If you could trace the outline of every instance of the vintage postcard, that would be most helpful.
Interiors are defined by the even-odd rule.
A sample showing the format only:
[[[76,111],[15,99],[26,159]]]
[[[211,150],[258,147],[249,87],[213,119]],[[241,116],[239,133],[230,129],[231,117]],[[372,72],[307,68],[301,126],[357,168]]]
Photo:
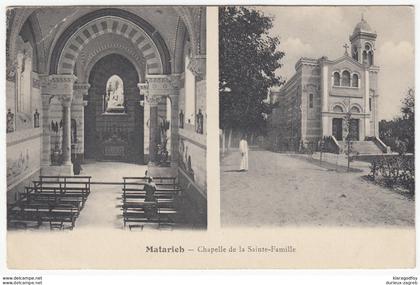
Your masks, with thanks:
[[[80,6],[64,6],[7,6],[4,11],[6,21],[5,104],[6,178],[3,207],[7,208],[6,229],[7,265],[9,269],[192,269],[213,268],[411,268],[415,266],[414,110],[414,6]]]

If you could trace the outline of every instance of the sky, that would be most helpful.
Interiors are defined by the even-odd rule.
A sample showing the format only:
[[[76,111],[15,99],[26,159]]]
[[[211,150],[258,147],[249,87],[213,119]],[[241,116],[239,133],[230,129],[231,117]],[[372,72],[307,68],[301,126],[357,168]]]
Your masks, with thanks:
[[[379,87],[379,119],[391,119],[400,114],[401,102],[409,88],[413,88],[415,80],[414,68],[415,64],[414,57],[414,8],[407,6],[370,6],[322,7],[272,7],[267,6],[263,7],[255,7],[266,15],[274,18],[273,27],[270,31],[271,35],[279,37],[280,41],[279,50],[284,51],[285,55],[282,60],[283,67],[276,73],[286,79],[291,77],[295,71],[294,67],[299,58],[304,57],[318,58],[325,55],[332,60],[339,58],[344,54],[344,43],[350,45],[349,37],[357,23],[361,20],[361,14],[377,34],[375,56],[375,65],[380,67],[378,87]]]

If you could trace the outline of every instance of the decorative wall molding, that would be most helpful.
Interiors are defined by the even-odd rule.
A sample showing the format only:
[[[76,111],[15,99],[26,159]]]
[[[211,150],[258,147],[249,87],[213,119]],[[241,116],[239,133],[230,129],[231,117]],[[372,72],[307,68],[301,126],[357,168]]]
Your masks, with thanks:
[[[40,137],[42,134],[42,130],[39,128],[34,128],[32,129],[26,129],[21,131],[17,131],[12,133],[7,134],[6,138],[7,142],[7,146],[9,147],[13,145]]]
[[[194,75],[198,80],[202,80],[205,79],[206,75],[206,56],[204,55],[200,55],[192,58],[188,66],[188,67]]]
[[[41,83],[39,79],[35,78],[33,78],[32,81],[32,87],[38,89],[42,88],[41,87]]]
[[[158,105],[161,101],[163,96],[152,96],[148,95],[147,97],[146,95],[146,99],[148,103],[150,106],[151,107],[157,107]]]
[[[81,98],[82,101],[83,99],[83,97],[88,95],[88,92],[91,85],[88,83],[75,83],[73,86],[74,94],[77,98]]]
[[[75,80],[76,82],[77,77],[73,75],[51,75],[49,76],[40,76],[41,82],[41,89],[42,95],[68,96],[73,96],[73,87]]]
[[[147,96],[167,96],[174,95],[179,93],[179,88],[180,84],[179,75],[146,75],[146,84],[140,84],[138,85],[140,89],[140,94],[147,94]]]

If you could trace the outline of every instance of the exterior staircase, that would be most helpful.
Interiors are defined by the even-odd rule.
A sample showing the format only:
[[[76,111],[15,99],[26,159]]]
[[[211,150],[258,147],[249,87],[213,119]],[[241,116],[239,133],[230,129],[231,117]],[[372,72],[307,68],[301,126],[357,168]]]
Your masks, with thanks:
[[[376,154],[383,154],[384,152],[383,150],[376,145],[374,141],[352,141],[352,152],[361,155],[371,154],[369,155]],[[346,147],[346,143],[343,141],[338,141],[338,143],[340,147],[340,152],[344,152]]]

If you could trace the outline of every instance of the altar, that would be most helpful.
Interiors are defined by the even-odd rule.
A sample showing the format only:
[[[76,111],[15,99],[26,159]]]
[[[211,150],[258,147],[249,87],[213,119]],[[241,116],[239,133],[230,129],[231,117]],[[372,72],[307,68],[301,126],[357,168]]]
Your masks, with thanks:
[[[127,142],[116,135],[113,135],[108,139],[104,141],[102,145],[102,149],[103,159],[108,160],[125,160],[127,155]]]

